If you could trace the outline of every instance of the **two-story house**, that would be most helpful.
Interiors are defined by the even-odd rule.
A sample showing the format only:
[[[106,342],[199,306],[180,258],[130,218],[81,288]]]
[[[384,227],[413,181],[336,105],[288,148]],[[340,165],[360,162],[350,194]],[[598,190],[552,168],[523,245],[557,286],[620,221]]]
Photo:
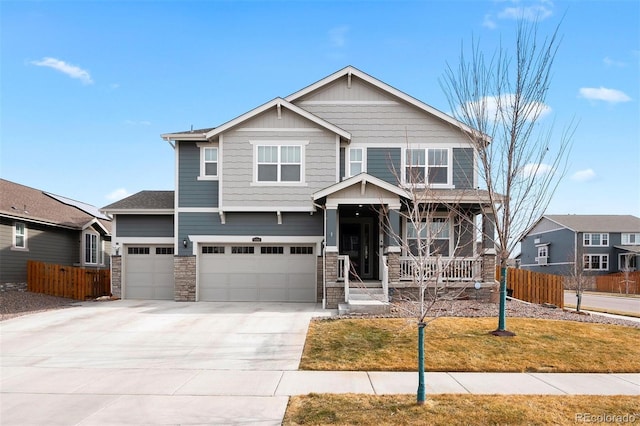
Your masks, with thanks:
[[[0,178],[0,288],[25,290],[27,286],[27,261],[32,260],[63,265],[91,268],[108,268],[111,239],[111,219],[100,212],[96,207],[74,200],[6,180]]]
[[[628,270],[637,270],[640,259],[640,218],[629,215],[544,215],[527,231],[521,241],[520,267],[534,271],[560,275],[601,275]]]
[[[432,242],[423,249],[426,256],[446,266],[442,281],[458,286],[479,283],[494,284],[495,252],[492,240],[481,235],[474,225],[481,222],[485,235],[493,235],[491,221],[481,219],[489,201],[485,191],[478,190],[477,157],[467,133],[471,130],[451,117],[353,67],[347,67],[289,96],[272,100],[217,127],[162,134],[175,151],[175,191],[145,191],[103,208],[114,217],[116,254],[113,259],[113,294],[126,298],[153,298],[198,301],[278,301],[321,302],[330,309],[349,297],[352,287],[364,282],[368,288],[379,288],[385,301],[392,291],[395,295],[416,293],[410,255],[419,237],[427,237]],[[405,217],[416,200],[415,191],[420,191],[420,202],[429,205],[429,223],[419,227]]]

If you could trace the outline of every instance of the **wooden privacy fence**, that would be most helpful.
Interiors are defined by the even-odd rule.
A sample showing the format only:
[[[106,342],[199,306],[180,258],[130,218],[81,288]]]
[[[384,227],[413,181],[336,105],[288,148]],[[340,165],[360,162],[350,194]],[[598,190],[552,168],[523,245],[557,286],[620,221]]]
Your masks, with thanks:
[[[626,273],[622,272],[613,274],[598,276],[595,277],[597,291],[624,294],[640,294],[640,271]]]
[[[32,292],[82,300],[110,295],[110,269],[92,269],[50,264],[30,260],[27,263],[27,290]]]
[[[507,268],[507,288],[513,290],[512,297],[517,299],[537,304],[549,303],[564,308],[564,292],[563,277],[558,275],[545,274],[522,269]],[[496,280],[500,281],[500,268],[496,268]]]

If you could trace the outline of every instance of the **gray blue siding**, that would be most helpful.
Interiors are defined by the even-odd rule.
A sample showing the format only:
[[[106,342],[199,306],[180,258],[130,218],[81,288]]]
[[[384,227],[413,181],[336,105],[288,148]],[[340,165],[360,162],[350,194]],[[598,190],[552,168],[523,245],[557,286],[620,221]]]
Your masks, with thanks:
[[[49,227],[25,222],[27,230],[27,251],[12,249],[13,229],[13,221],[3,220],[0,224],[0,283],[22,283],[27,281],[27,260],[32,260],[70,266],[80,263],[80,243],[81,235],[80,231]]]
[[[241,236],[261,237],[266,236],[322,236],[324,231],[323,218],[323,213],[316,213],[312,215],[308,213],[282,213],[282,224],[278,224],[276,213],[225,213],[225,224],[221,224],[220,217],[217,213],[179,213],[179,240],[191,235]],[[185,249],[180,245],[180,255],[186,255],[191,254],[191,247]]]
[[[193,142],[178,142],[176,147],[179,151],[178,196],[178,203],[179,207],[218,207],[218,194],[219,184],[217,180],[197,180],[200,173],[200,148]]]
[[[367,148],[367,173],[392,184],[398,184],[398,180],[401,172],[401,148]]]
[[[174,215],[116,215],[116,227],[117,237],[174,237]]]
[[[469,189],[474,188],[474,169],[473,165],[474,156],[474,152],[473,148],[453,148],[453,183],[456,189]]]

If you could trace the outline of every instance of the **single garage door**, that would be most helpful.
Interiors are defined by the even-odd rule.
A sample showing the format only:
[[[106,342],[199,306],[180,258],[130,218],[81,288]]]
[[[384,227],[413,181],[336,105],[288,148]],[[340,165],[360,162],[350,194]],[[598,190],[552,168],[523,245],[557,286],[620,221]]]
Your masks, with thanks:
[[[124,299],[174,300],[174,281],[173,246],[126,246],[124,270],[125,275],[124,288]]]
[[[199,275],[199,301],[271,301],[294,302],[316,302],[316,262],[315,245],[289,245],[283,244],[266,246],[260,245],[204,245],[200,246]]]

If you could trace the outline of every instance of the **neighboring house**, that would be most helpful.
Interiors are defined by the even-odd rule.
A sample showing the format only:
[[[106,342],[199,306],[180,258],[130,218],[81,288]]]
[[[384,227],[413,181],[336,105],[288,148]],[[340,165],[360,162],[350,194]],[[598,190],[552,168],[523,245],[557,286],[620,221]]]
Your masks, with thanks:
[[[109,267],[109,260],[111,233],[111,220],[95,207],[90,205],[12,182],[0,178],[0,287],[25,289],[27,278],[27,260],[34,260],[63,265],[102,268]]]
[[[443,280],[446,284],[472,287],[476,281],[494,285],[495,251],[493,240],[482,238],[471,224],[482,221],[486,235],[494,235],[490,220],[480,220],[489,200],[485,191],[478,190],[477,159],[465,126],[453,118],[355,68],[349,66],[285,98],[276,98],[216,128],[162,134],[175,150],[175,191],[144,191],[101,209],[114,217],[114,241],[117,255],[112,258],[112,292],[120,297],[204,301],[277,301],[322,302],[326,308],[335,308],[355,285],[344,267],[367,282],[367,288],[379,288],[387,299],[389,292],[417,294],[411,275],[412,265],[407,250],[415,250],[416,230],[402,217],[412,199],[409,191],[417,190],[429,197],[423,201],[439,211],[423,232],[430,233],[431,246],[424,248],[434,266],[437,259],[448,264]]]
[[[552,274],[565,275],[602,275],[627,270],[636,270],[640,264],[640,218],[629,215],[544,215],[527,231],[521,242],[520,266],[525,269]]]

